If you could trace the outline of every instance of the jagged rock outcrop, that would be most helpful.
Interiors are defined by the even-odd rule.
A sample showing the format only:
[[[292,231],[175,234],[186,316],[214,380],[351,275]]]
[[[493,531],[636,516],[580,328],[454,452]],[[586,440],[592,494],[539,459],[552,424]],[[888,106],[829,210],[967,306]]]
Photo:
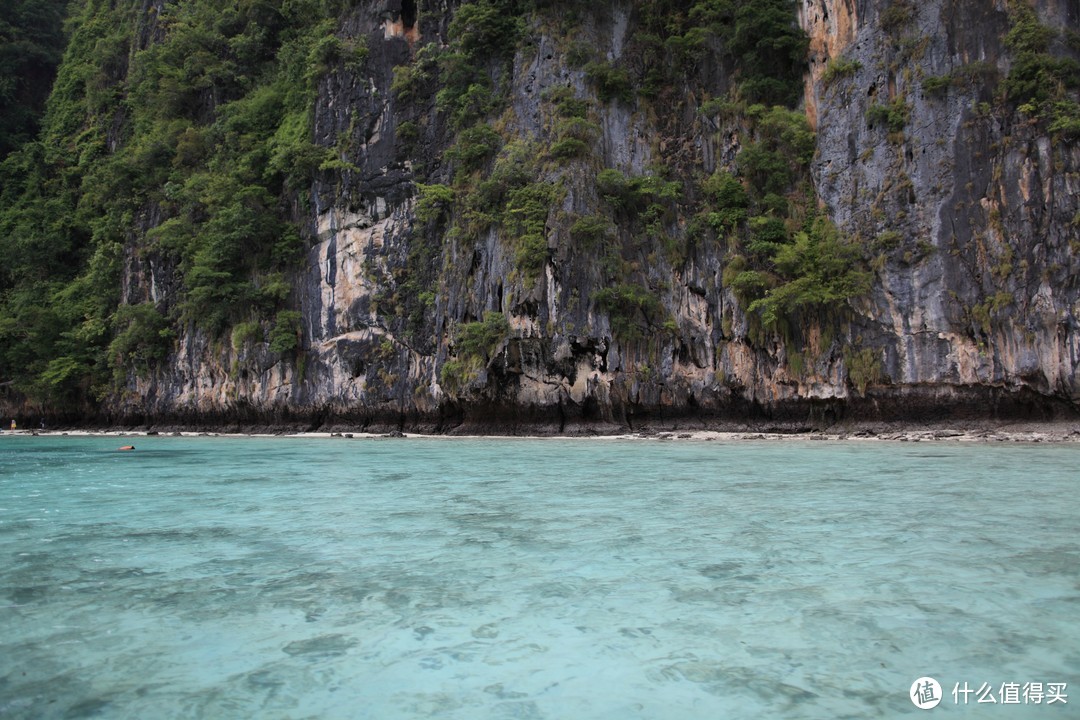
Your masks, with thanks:
[[[588,102],[596,127],[587,160],[539,163],[534,180],[559,189],[543,223],[547,254],[537,275],[523,271],[508,233],[494,225],[453,233],[446,218],[418,220],[418,184],[452,183],[454,169],[444,160],[456,134],[430,86],[406,98],[393,92],[394,67],[409,64],[427,43],[444,43],[454,4],[388,1],[362,4],[341,20],[339,35],[366,38],[368,54],[362,73],[341,69],[320,81],[314,124],[317,144],[338,149],[350,168],[323,171],[297,213],[310,238],[303,268],[295,274],[292,302],[301,314],[301,349],[296,354],[276,355],[264,343],[238,350],[193,329],[180,337],[169,361],[108,402],[114,416],[130,421],[343,424],[435,430],[570,431],[656,424],[824,423],[836,420],[1071,416],[1080,404],[1080,148],[1015,112],[990,112],[995,83],[1009,71],[1006,4],[943,0],[905,4],[906,14],[883,0],[804,0],[799,18],[811,39],[804,108],[818,135],[811,175],[820,207],[843,233],[858,239],[874,277],[870,292],[846,304],[835,319],[808,322],[789,335],[759,331],[723,275],[731,254],[721,240],[692,241],[686,215],[664,217],[662,233],[641,237],[632,223],[614,225],[622,262],[660,302],[644,336],[620,337],[610,308],[596,300],[607,283],[596,252],[571,238],[572,219],[594,215],[602,203],[593,178],[602,167],[639,177],[661,162],[687,178],[731,167],[749,132],[741,122],[701,112],[702,99],[683,87],[664,88],[663,102],[605,101],[570,57],[575,47],[552,26],[533,21],[511,64],[491,69],[509,100],[497,119],[499,135],[541,154],[556,141],[553,87]],[[617,62],[637,31],[632,2],[581,11],[575,37]],[[460,358],[456,332],[488,311],[504,314],[508,331],[461,377],[443,371]],[[128,258],[126,301],[162,300],[176,280],[153,255]],[[1078,28],[1072,4],[1035,2],[1041,21],[1053,27]],[[732,85],[721,64],[704,61],[699,76],[713,97],[722,97]],[[898,109],[904,117],[892,127],[867,120],[873,106]],[[661,234],[683,249],[673,255],[658,243]],[[928,90],[927,79],[947,76],[956,81]],[[846,72],[829,72],[842,58]]]

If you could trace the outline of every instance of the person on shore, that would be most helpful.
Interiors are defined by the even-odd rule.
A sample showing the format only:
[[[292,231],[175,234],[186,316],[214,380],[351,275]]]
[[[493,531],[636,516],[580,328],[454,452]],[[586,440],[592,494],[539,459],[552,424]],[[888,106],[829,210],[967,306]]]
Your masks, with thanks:
[[[15,419],[13,418],[10,423],[10,430],[15,431],[17,428],[17,424]]]

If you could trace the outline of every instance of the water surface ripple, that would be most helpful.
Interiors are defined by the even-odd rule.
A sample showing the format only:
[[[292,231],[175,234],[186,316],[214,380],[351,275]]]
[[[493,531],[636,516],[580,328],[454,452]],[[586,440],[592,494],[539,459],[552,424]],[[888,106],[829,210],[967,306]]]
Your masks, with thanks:
[[[552,718],[874,718],[921,712],[907,698],[913,679],[933,675],[949,693],[954,683],[1067,682],[1080,694],[1080,448],[1073,446],[869,443],[409,439],[405,440],[137,438],[135,453],[116,453],[117,438],[0,437],[0,718]],[[1068,716],[1071,705],[1024,709],[1033,717]],[[942,705],[958,714],[987,715],[983,706],[955,706],[950,696]]]

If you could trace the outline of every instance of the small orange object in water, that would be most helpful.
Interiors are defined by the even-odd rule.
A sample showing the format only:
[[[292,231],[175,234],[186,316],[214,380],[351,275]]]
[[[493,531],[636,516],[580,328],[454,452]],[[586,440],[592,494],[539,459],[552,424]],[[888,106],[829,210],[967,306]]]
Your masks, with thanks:
[[[123,446],[117,449],[120,451],[130,451],[135,449],[136,448],[132,445],[126,445],[128,446]]]

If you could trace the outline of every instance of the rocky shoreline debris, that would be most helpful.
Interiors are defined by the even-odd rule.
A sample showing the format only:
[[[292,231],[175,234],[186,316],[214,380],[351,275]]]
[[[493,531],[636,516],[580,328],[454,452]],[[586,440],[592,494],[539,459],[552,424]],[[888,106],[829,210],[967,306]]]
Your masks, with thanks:
[[[968,428],[948,427],[928,427],[920,428],[888,426],[829,428],[821,430],[759,430],[751,428],[744,430],[716,430],[704,429],[660,430],[643,427],[633,431],[594,433],[548,433],[501,435],[493,433],[428,433],[399,431],[379,432],[338,429],[322,431],[292,431],[279,428],[251,428],[211,431],[206,429],[162,428],[73,428],[2,430],[0,437],[36,436],[177,437],[260,437],[357,439],[440,438],[444,439],[469,438],[566,439],[672,441],[779,441],[886,442],[957,442],[1080,443],[1080,423],[1030,423],[994,426],[988,425]]]

